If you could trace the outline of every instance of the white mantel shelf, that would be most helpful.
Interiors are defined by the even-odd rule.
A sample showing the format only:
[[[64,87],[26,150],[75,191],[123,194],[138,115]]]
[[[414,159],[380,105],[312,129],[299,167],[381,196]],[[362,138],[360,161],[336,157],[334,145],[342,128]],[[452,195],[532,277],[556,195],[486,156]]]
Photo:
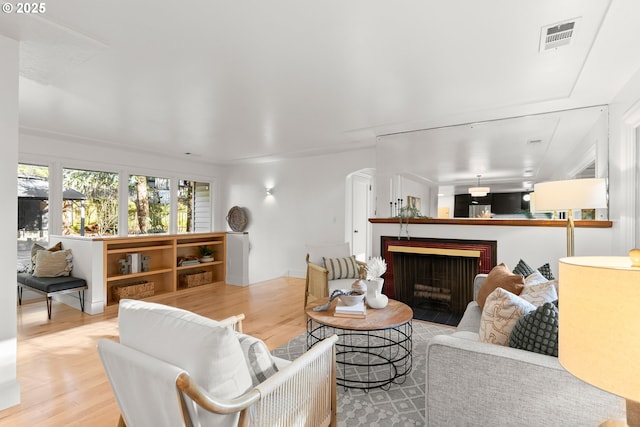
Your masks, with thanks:
[[[538,227],[566,227],[568,220],[555,220],[533,219],[529,220],[525,219],[521,220],[517,219],[487,219],[465,218],[448,219],[434,218],[403,218],[401,222],[412,224],[456,225],[479,226],[515,226]],[[593,220],[575,220],[575,227],[588,228],[612,228],[612,221]],[[369,222],[376,224],[400,224],[399,218],[369,218]]]

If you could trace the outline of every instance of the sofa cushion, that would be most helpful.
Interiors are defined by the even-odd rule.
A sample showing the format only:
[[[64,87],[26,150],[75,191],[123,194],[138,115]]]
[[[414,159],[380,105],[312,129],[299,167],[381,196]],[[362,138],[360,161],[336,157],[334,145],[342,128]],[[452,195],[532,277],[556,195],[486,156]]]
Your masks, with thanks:
[[[514,274],[518,274],[523,276],[526,277],[530,275],[536,271],[523,260],[521,258],[513,271]]]
[[[522,298],[502,288],[496,288],[487,298],[482,312],[479,333],[481,342],[497,344],[506,346],[509,342],[509,338],[512,330],[519,318],[530,311],[535,310],[535,306]]]
[[[355,256],[352,256],[340,258],[323,258],[324,264],[328,272],[328,280],[343,279],[355,279],[359,277],[359,268]]]
[[[550,281],[543,279],[546,281],[529,284],[526,283],[519,296],[537,307],[542,305],[545,303],[554,301],[558,299],[557,291],[555,285],[555,281]]]
[[[36,255],[39,250],[47,250],[51,252],[56,252],[62,250],[62,244],[63,243],[59,242],[48,249],[37,243],[35,243],[32,245],[30,257],[30,272],[33,273],[36,263]]]
[[[511,273],[505,263],[501,263],[491,270],[482,284],[477,296],[477,301],[480,308],[484,308],[485,301],[489,295],[497,288],[502,288],[514,294],[519,295],[524,285],[524,278],[520,275]]]
[[[551,302],[547,302],[536,309],[522,316],[515,324],[509,339],[509,346],[538,353],[557,357],[558,353],[558,308]]]
[[[47,250],[38,250],[35,257],[36,260],[33,272],[33,277],[52,277],[69,276],[72,270],[73,265],[72,260],[72,254],[70,249],[55,251],[54,252]]]
[[[555,278],[551,270],[549,263],[546,263],[537,269],[543,276],[549,280],[555,280]]]
[[[233,398],[241,395],[252,386],[252,381],[239,340],[232,328],[215,321],[188,311],[164,305],[135,300],[126,299],[119,301],[119,330],[121,343],[185,369],[197,383],[207,390],[211,395],[222,398]],[[218,415],[199,410],[196,404],[189,407],[192,414],[197,412],[202,425],[236,425],[237,415]]]

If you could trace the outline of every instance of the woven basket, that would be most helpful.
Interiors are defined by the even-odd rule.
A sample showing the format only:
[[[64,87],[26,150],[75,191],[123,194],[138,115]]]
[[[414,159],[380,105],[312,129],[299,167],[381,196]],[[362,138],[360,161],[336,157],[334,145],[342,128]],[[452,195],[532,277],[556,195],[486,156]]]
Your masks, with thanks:
[[[200,271],[190,274],[185,274],[180,277],[181,287],[186,288],[190,288],[207,284],[212,282],[212,272],[208,271]]]
[[[149,297],[154,295],[154,282],[145,281],[143,282],[117,285],[112,288],[113,300],[117,302],[121,299],[137,299]]]

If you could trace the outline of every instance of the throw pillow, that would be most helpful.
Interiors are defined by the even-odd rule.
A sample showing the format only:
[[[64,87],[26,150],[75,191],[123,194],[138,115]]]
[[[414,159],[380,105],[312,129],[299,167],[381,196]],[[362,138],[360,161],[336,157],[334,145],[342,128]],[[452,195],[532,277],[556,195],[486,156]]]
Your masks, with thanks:
[[[57,244],[49,248],[48,249],[44,247],[37,243],[34,243],[31,249],[31,254],[30,258],[31,262],[30,269],[30,273],[33,273],[36,263],[36,256],[38,251],[41,250],[47,250],[51,252],[56,252],[62,250],[62,244],[63,243],[59,242]]]
[[[355,279],[359,277],[359,268],[354,255],[344,258],[323,258],[325,267],[328,271],[328,280],[345,279]]]
[[[548,302],[552,302],[558,299],[558,295],[553,281],[546,281],[545,282],[537,283],[530,285],[525,284],[523,289],[519,296],[537,307],[542,305]]]
[[[265,343],[260,339],[244,334],[238,333],[237,336],[244,354],[246,362],[250,372],[253,385],[254,387],[276,373],[278,369]]]
[[[525,287],[537,284],[542,283],[548,282],[548,278],[547,280],[540,272],[536,270],[531,274],[530,275],[525,277],[524,284]]]
[[[516,323],[520,317],[529,312],[536,309],[534,305],[514,294],[502,288],[497,288],[487,297],[485,306],[482,312],[479,333],[481,342],[491,343],[505,346],[508,345],[511,332]]]
[[[530,275],[536,271],[523,260],[521,258],[513,271],[514,274],[519,274],[525,277],[529,276]]]
[[[72,254],[70,249],[55,252],[51,252],[47,250],[37,250],[35,267],[33,273],[32,273],[34,277],[50,277],[69,276],[72,270]]]
[[[136,300],[125,299],[120,301],[118,320],[120,342],[125,345],[154,356],[184,369],[204,388],[213,396],[221,398],[231,399],[239,396],[253,386],[248,367],[244,362],[244,355],[235,332],[228,326],[216,321],[185,310],[159,304]],[[238,414],[220,415],[203,411],[192,403],[189,407],[190,412],[198,411],[201,425],[237,425]]]
[[[502,288],[517,295],[519,294],[524,286],[524,278],[520,275],[511,273],[505,263],[501,263],[492,269],[488,274],[478,292],[476,300],[481,309],[483,308],[488,295],[492,293],[497,288]]]
[[[551,280],[555,280],[555,278],[553,274],[552,273],[549,263],[547,263],[538,268],[538,270],[546,279]]]
[[[533,311],[522,316],[516,323],[511,333],[509,340],[509,346],[515,348],[526,350],[538,353],[558,357],[558,310],[555,304],[551,302],[547,302]]]

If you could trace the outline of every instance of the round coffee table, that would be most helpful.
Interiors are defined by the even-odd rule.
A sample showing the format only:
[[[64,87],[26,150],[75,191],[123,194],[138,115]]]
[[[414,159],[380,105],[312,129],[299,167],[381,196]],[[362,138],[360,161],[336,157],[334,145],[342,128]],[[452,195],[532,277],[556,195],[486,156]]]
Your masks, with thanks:
[[[347,388],[355,388],[365,390],[376,388],[388,388],[393,383],[402,384],[412,367],[412,324],[413,312],[411,308],[401,302],[390,299],[388,305],[383,309],[367,309],[366,318],[347,318],[334,316],[336,299],[327,311],[316,312],[312,309],[327,302],[328,297],[308,304],[306,308],[307,320],[307,348],[327,337],[337,333],[339,339],[336,344],[337,384]]]

